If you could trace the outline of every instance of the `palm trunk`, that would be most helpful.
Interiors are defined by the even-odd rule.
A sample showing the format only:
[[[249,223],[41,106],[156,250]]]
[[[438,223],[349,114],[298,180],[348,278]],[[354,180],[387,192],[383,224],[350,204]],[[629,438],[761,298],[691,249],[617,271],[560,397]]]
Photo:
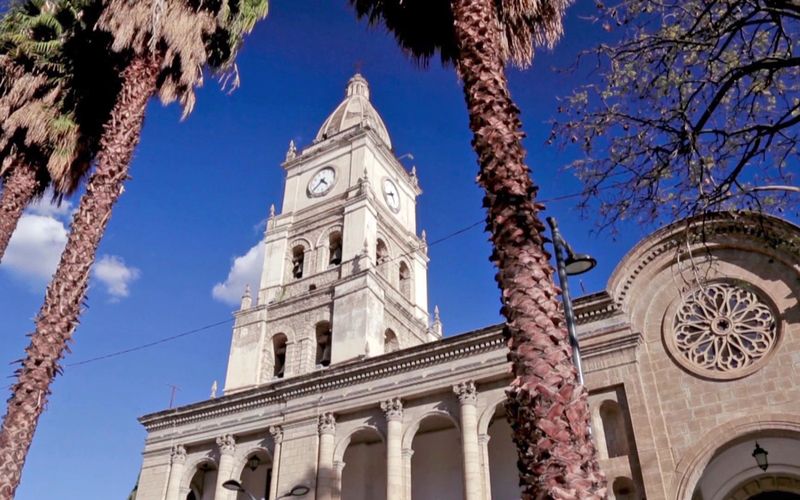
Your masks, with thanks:
[[[521,141],[523,136],[518,109],[510,97],[500,49],[498,22],[492,0],[452,0],[456,35],[459,43],[458,70],[462,79],[473,135],[473,146],[479,158],[480,170],[478,182],[485,190],[484,205],[487,209],[487,224],[494,246],[492,259],[499,269],[496,279],[502,292],[502,312],[507,319],[506,332],[515,377],[508,391],[507,411],[519,457],[518,462],[523,499],[605,498],[605,479],[597,463],[589,430],[589,412],[585,387],[578,384],[576,372],[571,362],[570,347],[548,254],[544,249],[544,225],[538,216],[543,206],[534,202],[538,188],[533,185]]]
[[[127,176],[129,163],[140,136],[147,101],[155,90],[159,64],[152,60],[139,58],[133,61],[123,74],[123,84],[109,120],[104,129],[95,171],[91,177],[72,223],[70,235],[56,272],[46,292],[45,302],[36,319],[36,328],[17,376],[0,433],[0,500],[12,500],[18,484],[25,459],[39,418],[46,404],[50,385],[60,370],[59,362],[68,347],[68,343],[76,326],[98,246]]]
[[[42,185],[41,181],[37,176],[35,168],[27,162],[19,161],[11,170],[3,183],[3,190],[0,194],[0,261],[1,261],[13,233],[24,210],[41,190]]]

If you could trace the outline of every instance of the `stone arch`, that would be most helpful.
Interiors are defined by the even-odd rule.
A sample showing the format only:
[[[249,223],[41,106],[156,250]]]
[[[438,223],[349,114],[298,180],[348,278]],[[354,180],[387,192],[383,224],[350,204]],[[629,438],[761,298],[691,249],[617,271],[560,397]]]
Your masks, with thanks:
[[[678,480],[676,500],[691,500],[694,490],[703,474],[705,469],[715,455],[732,441],[754,433],[768,431],[784,431],[800,436],[800,415],[777,413],[766,413],[762,415],[751,415],[739,418],[720,425],[709,431],[691,447],[686,452],[677,465],[675,476]]]
[[[397,351],[400,347],[398,338],[394,330],[388,327],[384,332],[384,354]]]
[[[758,477],[750,479],[738,485],[727,495],[730,500],[747,500],[758,494],[777,491],[785,493],[791,493],[800,496],[800,478],[779,474],[764,474]]]
[[[500,394],[490,400],[490,404],[485,408],[479,417],[478,430],[479,435],[487,433],[489,425],[493,419],[499,405],[503,404],[507,399],[506,394]]]
[[[412,498],[465,498],[463,447],[461,435],[457,422],[449,412],[436,409],[428,412],[414,422],[404,437],[408,439],[406,444],[403,448],[411,451],[411,457],[409,483]]]
[[[401,295],[410,301],[413,301],[413,295],[414,283],[412,270],[408,263],[403,259],[401,259],[397,267],[398,287]]]
[[[265,455],[270,462],[273,460],[272,452],[267,447],[260,445],[247,448],[246,451],[238,456],[233,469],[233,477],[239,477],[243,471],[250,457],[256,454]]]
[[[315,249],[317,256],[317,270],[321,272],[341,263],[343,244],[343,228],[341,224],[336,224],[322,231],[316,242]],[[339,253],[338,264],[332,264],[331,253],[331,247],[333,235],[338,235],[338,244]]]
[[[402,445],[403,449],[411,449],[413,440],[417,432],[422,421],[430,417],[438,416],[447,418],[452,422],[456,429],[460,431],[458,419],[453,416],[449,411],[441,409],[433,409],[423,414],[417,418],[409,425],[407,427],[403,434]]]
[[[270,345],[272,353],[272,376],[275,377],[282,378],[286,376],[286,370],[290,357],[288,335],[282,332],[279,332],[272,335]]]
[[[195,475],[203,464],[211,465],[215,471],[218,465],[211,455],[206,455],[197,458],[189,462],[185,468],[180,483],[180,491],[188,491],[190,488],[191,482]]]
[[[299,279],[308,275],[312,265],[311,260],[314,248],[309,240],[305,238],[299,237],[294,239],[288,247],[288,253],[287,257],[289,261],[288,271],[289,273],[288,278]]]
[[[383,442],[387,441],[384,433],[375,425],[365,423],[356,427],[350,431],[342,438],[337,443],[334,448],[334,461],[342,461],[345,452],[350,443],[353,436],[357,433],[365,431],[373,431],[378,434]]]

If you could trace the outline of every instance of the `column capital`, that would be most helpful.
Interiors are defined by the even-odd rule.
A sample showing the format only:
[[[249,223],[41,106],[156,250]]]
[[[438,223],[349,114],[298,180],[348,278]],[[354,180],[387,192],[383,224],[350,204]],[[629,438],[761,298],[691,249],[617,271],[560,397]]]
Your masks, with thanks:
[[[335,434],[335,430],[336,422],[334,414],[331,412],[327,412],[320,415],[319,420],[318,428],[321,435],[326,434]]]
[[[270,426],[268,430],[272,437],[274,444],[278,444],[282,443],[283,437],[283,430],[281,426]]]
[[[170,457],[170,462],[173,464],[185,464],[187,456],[186,450],[184,446],[180,444],[178,444],[172,447]]]
[[[230,434],[224,434],[226,435],[220,436],[216,439],[216,443],[222,455],[232,455],[235,451],[236,444],[234,436]]]
[[[465,381],[467,382],[462,382],[453,386],[453,392],[457,395],[459,400],[462,405],[470,404],[475,405],[477,401],[477,390],[473,381]]]
[[[403,405],[402,401],[399,397],[395,397],[387,400],[381,401],[380,406],[385,415],[387,421],[402,420],[403,414]]]

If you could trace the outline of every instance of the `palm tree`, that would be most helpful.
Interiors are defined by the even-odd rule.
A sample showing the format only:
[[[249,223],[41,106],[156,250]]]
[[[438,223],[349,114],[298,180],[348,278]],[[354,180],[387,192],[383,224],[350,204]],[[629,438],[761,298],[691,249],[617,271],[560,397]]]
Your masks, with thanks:
[[[549,256],[544,247],[544,226],[539,215],[544,207],[535,201],[538,188],[532,182],[521,141],[523,137],[518,109],[510,96],[504,66],[510,61],[524,67],[532,62],[534,44],[552,47],[562,34],[562,16],[571,0],[350,0],[360,17],[365,17],[372,23],[384,23],[404,50],[425,64],[438,51],[444,64],[453,63],[462,81],[480,170],[478,181],[485,191],[484,204],[487,210],[487,225],[494,247],[492,259],[499,271],[496,277],[500,289],[514,379],[508,391],[507,412],[518,451],[520,479],[524,499],[559,498],[604,498],[606,482],[597,462],[589,430],[589,415],[586,389],[579,384],[571,360],[569,344]]]
[[[0,260],[3,255],[12,234],[25,207],[51,187],[58,202],[77,188],[80,180],[89,169],[93,147],[90,135],[84,134],[76,122],[74,100],[68,105],[64,102],[70,74],[64,60],[64,42],[79,21],[76,2],[57,3],[46,0],[30,0],[13,5],[0,23],[0,156],[4,159],[0,165],[0,178],[3,182],[3,190],[0,196]],[[107,116],[88,113],[96,121],[103,122]],[[96,105],[93,109],[98,111],[102,108]],[[88,122],[88,116],[83,116],[84,122]]]
[[[50,385],[60,370],[59,362],[77,325],[96,251],[128,175],[129,164],[139,139],[147,103],[151,96],[158,94],[164,103],[180,101],[187,116],[194,104],[194,88],[202,83],[202,68],[207,67],[225,74],[235,72],[234,59],[242,39],[267,12],[267,0],[224,0],[199,2],[190,0],[96,0],[103,8],[97,24],[88,28],[110,33],[114,52],[125,61],[119,92],[109,118],[102,130],[96,164],[72,221],[70,235],[55,274],[46,292],[45,301],[35,320],[36,328],[17,375],[0,432],[0,500],[13,498],[36,426],[50,392]]]

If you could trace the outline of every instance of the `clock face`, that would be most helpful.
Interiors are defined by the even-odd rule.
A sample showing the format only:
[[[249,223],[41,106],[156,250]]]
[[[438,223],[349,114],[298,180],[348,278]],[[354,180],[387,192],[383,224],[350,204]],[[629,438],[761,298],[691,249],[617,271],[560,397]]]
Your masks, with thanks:
[[[396,186],[393,181],[387,178],[383,182],[383,191],[386,203],[391,210],[395,212],[398,212],[400,208],[400,197],[399,192]]]
[[[325,167],[318,171],[310,180],[307,188],[310,196],[315,197],[322,196],[328,192],[334,185],[336,178],[336,171],[331,167]]]

